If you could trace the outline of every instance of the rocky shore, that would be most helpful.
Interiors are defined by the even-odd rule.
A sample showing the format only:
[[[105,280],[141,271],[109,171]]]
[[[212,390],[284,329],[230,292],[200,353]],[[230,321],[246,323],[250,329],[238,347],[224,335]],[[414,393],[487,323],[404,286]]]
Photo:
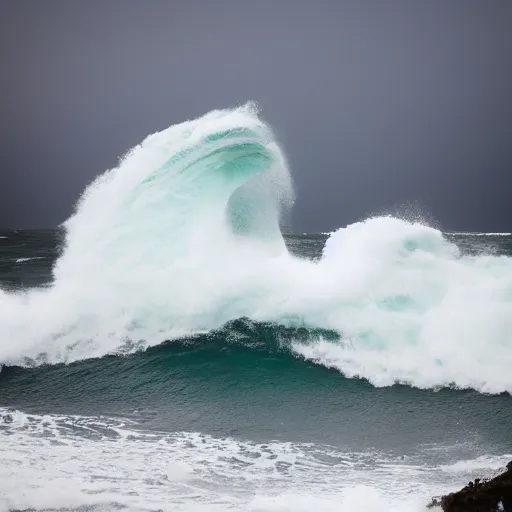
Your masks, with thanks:
[[[440,507],[444,512],[494,512],[499,511],[508,512],[512,512],[512,461],[508,463],[504,472],[492,478],[486,479],[476,479],[470,482],[463,489],[438,498],[434,498],[428,506],[430,508],[436,508]]]

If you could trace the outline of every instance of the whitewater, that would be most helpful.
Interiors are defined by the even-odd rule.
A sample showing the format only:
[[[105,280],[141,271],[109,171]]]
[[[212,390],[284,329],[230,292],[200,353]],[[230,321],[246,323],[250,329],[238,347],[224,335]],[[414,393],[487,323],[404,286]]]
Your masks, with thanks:
[[[52,287],[14,292],[0,291],[0,364],[25,366],[76,361],[155,345],[187,335],[209,332],[243,316],[253,321],[324,329],[337,333],[337,339],[318,337],[305,341],[292,341],[289,348],[296,356],[338,370],[348,377],[366,378],[375,386],[389,386],[397,382],[421,388],[459,387],[487,393],[512,392],[512,258],[489,254],[465,255],[438,230],[420,222],[386,216],[373,217],[339,229],[329,236],[320,259],[314,262],[288,253],[280,229],[294,202],[293,184],[287,163],[271,129],[261,120],[256,106],[252,103],[230,110],[218,110],[151,135],[121,158],[118,166],[98,177],[83,193],[72,216],[65,223],[66,237],[61,256],[54,266]]]
[[[140,431],[127,419],[53,415],[37,416],[0,408],[0,423],[3,427],[2,450],[4,464],[0,465],[0,511],[35,509],[46,510],[120,510],[141,511],[162,510],[220,512],[226,510],[261,512],[306,512],[314,509],[327,512],[343,510],[372,511],[424,511],[426,503],[436,494],[449,491],[461,481],[471,478],[483,471],[498,472],[512,456],[481,456],[471,460],[425,465],[424,456],[436,448],[425,446],[419,454],[405,459],[383,451],[348,452],[338,448],[310,443],[275,442],[258,443],[189,432],[172,433]]]

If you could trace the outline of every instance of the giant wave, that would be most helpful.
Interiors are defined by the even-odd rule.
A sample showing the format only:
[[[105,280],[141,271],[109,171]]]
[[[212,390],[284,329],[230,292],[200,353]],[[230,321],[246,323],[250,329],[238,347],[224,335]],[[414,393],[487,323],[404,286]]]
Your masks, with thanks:
[[[50,289],[11,294],[0,292],[0,363],[24,364],[28,361],[67,362],[109,354],[128,344],[138,347],[156,345],[165,340],[211,331],[236,318],[335,331],[340,337],[292,341],[293,353],[339,370],[349,377],[363,377],[379,387],[401,382],[424,388],[452,385],[494,393],[512,390],[512,378],[509,371],[512,354],[512,258],[487,255],[465,256],[437,230],[423,224],[390,217],[375,217],[340,229],[329,236],[320,261],[304,260],[288,253],[278,226],[293,201],[292,181],[284,158],[269,127],[260,119],[255,105],[249,104],[235,109],[215,111],[150,136],[123,157],[117,167],[103,174],[88,187],[78,203],[74,214],[66,223],[66,244],[54,268],[54,282]]]

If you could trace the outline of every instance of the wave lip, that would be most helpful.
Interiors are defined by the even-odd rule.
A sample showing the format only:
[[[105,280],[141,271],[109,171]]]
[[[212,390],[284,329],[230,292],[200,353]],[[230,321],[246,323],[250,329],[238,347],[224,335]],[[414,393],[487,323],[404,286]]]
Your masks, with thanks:
[[[226,227],[232,217],[242,217],[244,212],[229,212],[231,197],[245,184],[263,174],[269,175],[271,183],[257,183],[269,194],[278,190],[282,193],[277,199],[273,196],[274,215],[278,215],[279,209],[275,203],[289,193],[289,176],[282,154],[274,142],[271,130],[259,119],[254,104],[249,104],[234,110],[214,111],[197,120],[185,122],[149,136],[140,144],[127,153],[118,167],[104,174],[89,186],[80,199],[76,212],[65,224],[67,232],[65,251],[54,270],[56,281],[70,279],[78,273],[77,265],[89,264],[83,270],[94,272],[106,265],[142,266],[151,263],[155,270],[167,263],[171,264],[179,257],[189,257],[200,250],[213,250],[211,239],[218,237],[221,244],[227,236]],[[247,215],[255,213],[258,207],[253,207]]]

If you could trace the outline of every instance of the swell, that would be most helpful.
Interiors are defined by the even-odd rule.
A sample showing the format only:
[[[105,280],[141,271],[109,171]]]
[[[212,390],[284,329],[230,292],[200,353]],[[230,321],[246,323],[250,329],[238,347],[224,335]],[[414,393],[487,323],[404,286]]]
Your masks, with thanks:
[[[353,381],[351,385],[365,387],[372,384],[371,379],[361,375],[345,375],[337,369],[329,366],[328,361],[320,361],[304,355],[308,348],[313,350],[321,344],[327,344],[349,352],[352,348],[338,331],[304,326],[287,326],[270,322],[255,322],[246,317],[228,322],[220,328],[206,333],[187,336],[172,340],[167,340],[157,345],[147,347],[144,342],[136,343],[129,340],[112,352],[101,357],[81,360],[70,363],[49,363],[44,352],[35,359],[24,357],[20,365],[0,364],[0,376],[4,385],[12,378],[22,378],[23,384],[30,384],[32,378],[55,373],[57,380],[70,379],[76,387],[77,399],[85,390],[79,385],[84,375],[95,375],[100,380],[115,381],[120,373],[138,372],[148,370],[156,382],[170,375],[166,368],[173,368],[172,375],[184,368],[204,368],[204,376],[208,378],[219,374],[217,367],[227,367],[240,372],[241,378],[250,379],[254,364],[272,379],[274,373],[279,373],[282,369],[291,370],[299,375],[306,369],[316,368],[316,375],[336,375],[337,379]],[[464,391],[474,389],[470,386],[461,387],[455,382],[446,382],[434,387],[434,391],[445,389]],[[139,382],[128,379],[123,381],[128,397],[133,390],[132,386],[139,387]],[[413,382],[397,380],[385,387],[415,387]],[[50,380],[49,393],[56,382]],[[509,391],[503,391],[501,395],[510,397]]]
[[[4,367],[0,373],[0,406],[38,414],[72,414],[129,418],[147,429],[171,431],[199,431],[218,436],[233,435],[255,440],[282,439],[305,442],[312,438],[345,446],[360,446],[383,437],[392,449],[404,450],[406,445],[415,446],[417,432],[423,443],[459,443],[462,427],[467,443],[475,443],[483,433],[488,442],[500,445],[512,442],[507,425],[512,421],[511,396],[486,396],[471,390],[440,389],[435,392],[397,384],[386,388],[376,388],[364,379],[351,379],[296,355],[293,347],[297,342],[307,345],[324,338],[339,343],[337,334],[331,331],[291,328],[239,319],[214,332],[180,339],[126,355],[114,354],[73,363],[32,367]],[[397,431],[396,417],[401,417],[401,428]]]

